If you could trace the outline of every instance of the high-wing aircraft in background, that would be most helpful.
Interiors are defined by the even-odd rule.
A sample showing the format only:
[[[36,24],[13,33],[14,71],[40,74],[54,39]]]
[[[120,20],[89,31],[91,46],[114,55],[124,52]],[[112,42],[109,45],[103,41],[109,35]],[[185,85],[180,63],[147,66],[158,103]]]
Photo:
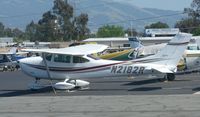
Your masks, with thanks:
[[[147,56],[156,54],[159,51],[167,44],[165,43],[161,44],[151,45],[146,46],[142,45],[140,41],[136,38],[135,37],[133,38],[129,38],[129,41],[132,49],[125,50],[117,52],[102,54],[98,56],[103,59],[114,60],[130,60],[145,57]],[[200,69],[200,49],[196,42],[196,40],[192,39],[191,43],[188,44],[187,48],[184,53],[182,57],[177,66],[178,72],[178,73],[187,72],[199,71]]]
[[[179,72],[190,72],[198,70],[200,70],[200,49],[198,45],[197,44],[195,39],[191,39],[191,43],[188,44],[187,48],[184,53],[177,67]],[[147,56],[155,54],[163,48],[166,44],[160,44],[145,46],[142,45],[140,41],[134,38],[133,38],[129,40],[130,44],[131,44],[132,48],[136,48],[136,51],[135,51],[131,54],[135,53],[136,57],[135,56],[131,56],[136,58],[139,57]],[[131,58],[130,56],[129,54],[129,58]]]
[[[66,90],[72,89],[76,87],[86,87],[90,83],[81,79],[88,78],[93,78],[114,77],[125,76],[140,77],[155,76],[159,77],[166,78],[170,81],[176,79],[174,74],[177,70],[176,66],[188,44],[191,38],[191,34],[182,33],[177,35],[160,51],[154,55],[139,59],[132,60],[128,61],[118,61],[98,59],[92,56],[91,54],[100,52],[104,50],[108,46],[102,45],[90,44],[71,47],[60,49],[25,49],[24,51],[28,52],[32,52],[41,53],[43,56],[25,58],[18,61],[20,65],[22,71],[26,74],[35,78],[36,82],[30,88],[37,89],[39,79],[56,80],[61,80],[65,82],[59,82],[53,85],[54,88],[59,89],[68,89]]]
[[[27,54],[27,52],[17,52],[17,48],[16,47],[12,47],[8,52],[0,53],[0,67],[1,71],[8,71],[6,70],[14,71],[14,70],[19,68],[19,64],[18,66],[17,61],[18,60],[26,57],[21,55],[23,54]]]

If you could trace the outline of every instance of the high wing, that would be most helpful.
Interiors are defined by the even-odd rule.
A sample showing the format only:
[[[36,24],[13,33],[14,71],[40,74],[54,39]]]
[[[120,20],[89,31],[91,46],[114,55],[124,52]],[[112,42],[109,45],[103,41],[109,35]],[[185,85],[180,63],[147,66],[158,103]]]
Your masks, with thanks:
[[[96,53],[101,52],[107,48],[108,48],[108,46],[99,44],[87,44],[83,45],[75,46],[65,48],[55,49],[23,49],[21,50],[27,52],[42,53],[49,53],[60,54],[73,55],[77,56],[82,55],[86,55]]]

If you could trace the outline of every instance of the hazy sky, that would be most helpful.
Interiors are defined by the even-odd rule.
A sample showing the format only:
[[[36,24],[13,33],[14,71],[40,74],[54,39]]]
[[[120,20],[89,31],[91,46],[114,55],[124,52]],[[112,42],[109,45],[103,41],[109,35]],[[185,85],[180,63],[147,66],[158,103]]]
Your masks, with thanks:
[[[155,8],[169,10],[175,10],[182,11],[184,8],[189,7],[193,0],[116,0],[119,1],[123,1],[130,2],[137,6],[141,7],[150,8]]]

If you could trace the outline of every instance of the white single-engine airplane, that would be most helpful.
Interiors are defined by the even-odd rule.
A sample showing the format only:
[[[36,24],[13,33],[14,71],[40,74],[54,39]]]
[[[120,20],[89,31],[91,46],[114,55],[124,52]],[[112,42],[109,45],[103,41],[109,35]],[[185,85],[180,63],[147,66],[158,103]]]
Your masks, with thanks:
[[[89,44],[71,47],[60,49],[26,49],[23,51],[40,53],[43,55],[40,57],[31,57],[22,59],[18,61],[20,64],[21,69],[24,73],[28,75],[36,78],[36,82],[32,85],[32,89],[37,89],[39,79],[58,80],[62,80],[65,82],[59,82],[53,85],[52,84],[53,88],[70,90],[76,87],[84,87],[89,85],[89,82],[81,80],[79,79],[86,78],[98,78],[109,77],[130,76],[134,77],[145,76],[155,76],[159,77],[166,78],[170,81],[176,79],[174,74],[177,70],[176,66],[180,59],[186,47],[190,40],[192,35],[184,33],[180,33],[175,36],[161,51],[154,55],[139,59],[132,60],[128,61],[122,61],[104,60],[95,58],[90,54],[96,53],[102,51],[108,47],[104,45]]]

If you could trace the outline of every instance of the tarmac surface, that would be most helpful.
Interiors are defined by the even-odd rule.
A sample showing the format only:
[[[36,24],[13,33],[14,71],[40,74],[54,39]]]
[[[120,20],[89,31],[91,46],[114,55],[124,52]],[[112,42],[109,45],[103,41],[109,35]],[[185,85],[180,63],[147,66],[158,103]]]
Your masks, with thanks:
[[[128,95],[124,96],[55,96],[48,97],[46,96],[35,97],[37,96],[29,97],[4,97],[0,98],[0,116],[7,117],[40,117],[38,116],[47,117],[199,117],[200,115],[200,99],[199,101],[200,96],[196,95],[193,96],[189,95],[138,95],[140,96],[132,95]]]
[[[1,72],[0,75],[1,82],[0,83],[0,116],[3,117],[28,117],[26,116],[36,117],[40,116],[47,117],[52,117],[56,116],[61,117],[120,117],[166,117],[200,117],[200,82],[199,73],[177,75],[175,81],[167,82],[161,82],[157,79],[148,79],[144,78],[140,79],[120,78],[113,78],[91,79],[85,80],[91,82],[90,88],[85,90],[78,90],[70,92],[62,91],[58,91],[54,94],[51,87],[44,88],[40,90],[36,91],[30,91],[27,86],[31,82],[35,80],[25,75],[19,71],[13,72]]]
[[[91,79],[87,79],[85,80],[90,82],[90,86],[89,89],[81,90],[75,90],[70,92],[62,91],[55,91],[57,92],[56,96],[69,96],[90,95],[97,95],[101,96],[110,95],[171,95],[176,94],[174,95],[181,94],[194,94],[194,93],[198,94],[200,90],[200,80],[199,73],[191,73],[193,74],[188,74],[176,75],[176,77],[175,81],[163,82],[159,81],[159,79],[135,78],[137,79],[123,78],[111,78]],[[55,95],[51,87],[47,87],[39,90],[37,91],[33,91],[29,90],[28,86],[32,81],[33,83],[35,79],[31,78],[32,77],[27,76],[20,71],[16,71],[14,72],[1,72],[0,75],[1,82],[0,83],[0,97],[24,96],[53,96]],[[49,84],[51,83],[48,81],[41,81]]]

